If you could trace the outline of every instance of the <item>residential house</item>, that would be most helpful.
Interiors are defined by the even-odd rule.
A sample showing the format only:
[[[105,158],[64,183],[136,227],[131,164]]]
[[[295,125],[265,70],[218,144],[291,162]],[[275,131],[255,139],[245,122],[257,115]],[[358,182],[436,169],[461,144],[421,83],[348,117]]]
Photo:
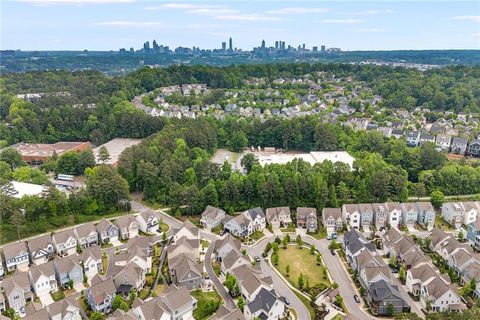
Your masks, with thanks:
[[[54,257],[55,253],[55,249],[53,241],[50,235],[46,234],[47,235],[40,236],[32,239],[28,241],[28,250],[30,257],[30,261],[35,265],[39,265],[45,263],[50,259]]]
[[[202,287],[204,282],[203,271],[203,264],[199,263],[200,259],[199,250],[199,239],[190,239],[184,236],[175,242],[175,244],[169,246],[167,252],[168,264],[173,283],[174,283],[178,286],[184,286],[191,290]]]
[[[2,314],[7,310],[5,298],[3,294],[0,289],[0,314]],[[11,318],[4,317],[6,318],[4,319],[0,317],[1,320],[7,320]]]
[[[386,203],[374,203],[372,204],[373,212],[373,220],[375,225],[377,229],[384,228],[385,228],[388,222],[388,207]]]
[[[75,296],[70,296],[56,302],[46,307],[49,316],[51,320],[83,320],[80,311],[80,307]]]
[[[462,284],[470,283],[473,278],[476,284],[476,285],[475,289],[473,293],[476,298],[480,298],[480,263],[479,261],[475,261],[475,262],[468,264],[463,271],[462,280]]]
[[[343,247],[347,261],[351,265],[354,270],[357,270],[356,261],[355,257],[365,250],[368,250],[373,252],[376,251],[375,245],[373,243],[369,243],[362,234],[355,229],[352,229],[344,234],[344,238]]]
[[[442,212],[441,214],[443,219],[452,226],[456,228],[462,227],[460,226],[463,224],[465,212],[461,202],[447,202],[442,205]]]
[[[374,215],[373,208],[371,204],[359,204],[358,207],[359,207],[361,224],[362,228],[369,228],[372,226]]]
[[[105,280],[98,276],[96,276],[92,281],[92,286],[87,289],[86,294],[86,301],[94,312],[107,313],[111,312],[112,302],[117,292],[114,282],[112,278]]]
[[[332,235],[332,233],[343,230],[343,226],[342,213],[340,208],[324,208],[322,211],[322,220],[328,236]]]
[[[10,277],[4,279],[0,285],[3,289],[5,298],[8,308],[12,308],[21,317],[25,316],[26,312],[26,307],[27,303],[33,301],[33,293],[31,292],[31,288],[29,278],[27,272],[19,272]]]
[[[231,273],[233,269],[235,269],[240,266],[243,265],[247,265],[251,264],[251,261],[243,255],[236,249],[231,251],[225,255],[221,262],[221,274],[225,276],[226,276],[227,273]]]
[[[273,208],[267,208],[266,213],[266,220],[268,224],[277,229],[286,226],[292,222],[290,208],[288,207],[277,207]]]
[[[261,288],[254,300],[252,300],[245,305],[244,310],[244,315],[246,319],[267,319],[271,320],[284,319],[286,316],[286,312],[288,309],[285,302],[284,298],[279,298],[274,289],[268,290],[264,288]]]
[[[406,141],[408,146],[414,147],[418,146],[420,139],[420,132],[418,131],[407,131],[406,134]]]
[[[377,316],[392,316],[393,313],[403,313],[410,312],[410,307],[406,301],[402,297],[399,291],[397,286],[391,284],[387,281],[382,279],[369,285],[366,291],[366,299],[368,303],[373,314]]]
[[[352,228],[356,228],[356,229],[360,228],[361,221],[361,217],[360,210],[358,204],[343,204],[342,207],[342,219]]]
[[[83,283],[83,270],[76,258],[70,257],[65,257],[63,258],[57,258],[54,260],[54,264],[56,275],[57,280],[62,287],[66,287],[71,279],[74,285]]]
[[[228,216],[225,219],[224,225],[224,229],[228,231],[231,234],[238,237],[243,238],[250,236],[253,232],[253,222],[245,214],[239,214],[232,217]]]
[[[401,204],[402,210],[402,224],[408,227],[413,227],[417,221],[419,213],[418,210],[416,203],[403,203]]]
[[[202,215],[200,222],[204,227],[209,229],[213,229],[221,225],[222,222],[225,217],[225,211],[219,208],[218,208],[208,205]]]
[[[243,314],[240,309],[236,308],[232,310],[227,309],[225,306],[221,305],[215,314],[209,319],[212,320],[246,320],[245,316]]]
[[[406,285],[408,292],[412,293],[415,297],[419,297],[421,289],[422,284],[434,278],[439,275],[429,263],[424,265],[418,266],[407,270],[406,275]]]
[[[261,231],[266,228],[266,219],[265,214],[261,208],[259,207],[255,207],[257,208],[249,209],[247,210],[242,213],[243,214],[249,219],[253,222],[253,231]]]
[[[24,271],[28,271],[29,267],[29,258],[28,251],[26,245],[24,241],[20,241],[13,243],[3,246],[3,254],[6,265],[7,272],[10,272],[16,270]]]
[[[480,201],[475,201],[477,202],[471,201],[465,201],[467,202],[462,202],[462,205],[464,209],[464,219],[463,223],[464,225],[468,225],[471,223],[476,221],[478,216],[480,219]]]
[[[0,258],[0,280],[2,280],[4,276],[5,272],[3,264],[1,257]]]
[[[230,252],[234,250],[239,251],[241,250],[241,241],[229,234],[227,234],[224,238],[220,240],[216,240],[214,247],[214,251],[216,256],[216,260],[220,261]]]
[[[91,280],[95,276],[103,272],[102,255],[102,250],[97,246],[84,249],[80,256],[80,260],[82,264],[84,273],[88,280]]]
[[[450,149],[451,141],[451,136],[447,134],[438,134],[436,138],[436,147],[439,149],[448,151]]]
[[[447,283],[441,276],[437,276],[422,284],[420,296],[422,301],[426,304],[430,304],[431,310],[434,312],[452,311],[456,311],[462,309],[463,307],[462,301],[459,295],[458,295],[456,287],[452,284]]]
[[[138,225],[138,229],[142,232],[148,234],[155,234],[159,229],[159,225],[160,221],[159,214],[151,210],[147,210],[149,211],[145,211],[138,215],[135,218]]]
[[[137,236],[139,228],[138,229],[138,224],[134,216],[133,216],[129,214],[118,217],[114,220],[114,224],[118,227],[119,231],[119,235],[120,239],[124,240],[132,238]]]
[[[174,236],[173,237],[174,241],[176,241],[181,238],[184,237],[195,240],[195,239],[199,240],[199,228],[194,225],[191,221],[187,219],[185,221],[180,228],[174,230],[173,232]]]
[[[109,243],[109,242],[118,240],[119,230],[120,229],[116,226],[110,221],[106,219],[102,219],[96,226],[96,229],[99,235],[99,240],[103,243]]]
[[[463,272],[468,265],[472,263],[477,262],[477,260],[474,256],[474,255],[465,250],[456,250],[455,252],[450,255],[447,261],[447,263],[456,273],[456,274],[462,276]]]
[[[246,301],[253,301],[256,297],[259,292],[262,288],[266,288],[268,290],[273,290],[273,282],[271,277],[263,275],[260,269],[247,264],[244,264],[232,270],[231,269],[231,274],[235,276],[241,293]]]
[[[428,230],[432,230],[434,226],[435,222],[435,214],[436,214],[434,209],[430,202],[417,202],[418,214],[417,220],[418,224],[424,227]]]
[[[143,288],[146,282],[146,269],[144,269],[138,264],[132,261],[123,267],[115,267],[113,271],[115,287],[117,288],[117,292],[123,296],[124,298],[128,298],[132,289],[138,292]]]
[[[304,207],[298,207],[296,213],[297,227],[305,228],[308,232],[313,233],[317,232],[318,228],[318,225],[317,212],[316,208]]]
[[[38,296],[42,296],[47,295],[58,290],[58,286],[56,278],[56,274],[53,261],[50,261],[44,264],[36,266],[32,266],[29,271],[29,278],[31,286],[34,292]]]
[[[85,223],[85,224],[78,226],[74,229],[75,234],[77,238],[77,242],[80,246],[82,249],[94,245],[98,245],[99,236],[94,224],[92,223]]]
[[[400,203],[398,202],[388,202],[386,203],[388,210],[388,218],[387,223],[392,227],[398,227],[402,220],[402,208]]]
[[[477,221],[468,224],[467,229],[467,239],[470,244],[475,247],[476,250],[480,250],[480,219],[475,220]]]
[[[431,143],[435,143],[435,136],[430,134],[424,133],[423,132],[420,134],[419,141],[419,145],[422,145],[428,142]]]
[[[465,154],[467,148],[468,140],[462,137],[453,137],[451,144],[451,152],[457,154]]]
[[[76,254],[77,244],[76,234],[75,236],[73,229],[69,229],[58,232],[52,235],[52,239],[58,256],[64,257]]]
[[[468,154],[471,155],[479,157],[480,155],[480,139],[476,139],[476,140],[471,141],[469,145],[467,151],[468,149]]]

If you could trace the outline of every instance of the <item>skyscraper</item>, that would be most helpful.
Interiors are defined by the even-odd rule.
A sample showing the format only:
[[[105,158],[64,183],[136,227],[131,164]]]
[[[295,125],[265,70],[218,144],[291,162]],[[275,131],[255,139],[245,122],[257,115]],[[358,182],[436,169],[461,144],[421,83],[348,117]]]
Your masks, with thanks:
[[[229,39],[229,51],[233,51],[233,42],[231,36]]]
[[[279,41],[275,41],[275,49],[279,49]]]
[[[265,49],[265,40],[262,40],[261,48],[264,49]]]
[[[226,42],[222,42],[222,51],[226,51]]]
[[[158,44],[157,44],[156,40],[153,40],[152,47],[153,47],[153,51],[157,52],[159,48]]]
[[[325,52],[326,48],[325,45],[321,45],[321,52]]]

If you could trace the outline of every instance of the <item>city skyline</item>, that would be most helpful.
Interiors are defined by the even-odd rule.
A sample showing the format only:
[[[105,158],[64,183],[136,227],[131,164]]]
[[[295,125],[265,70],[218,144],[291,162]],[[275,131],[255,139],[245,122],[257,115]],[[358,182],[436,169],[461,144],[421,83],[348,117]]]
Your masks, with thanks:
[[[455,2],[451,1],[431,2],[427,1],[403,2],[368,1],[342,1],[338,2],[312,1],[297,2],[289,1],[262,1],[256,2],[218,1],[202,2],[188,1],[176,2],[164,1],[156,2],[136,0],[21,0],[3,2],[1,11],[2,21],[1,49],[42,50],[116,50],[120,48],[140,48],[146,39],[152,39],[171,48],[193,46],[208,49],[220,49],[223,41],[229,50],[236,47],[246,51],[259,46],[262,40],[271,45],[280,38],[293,46],[305,43],[308,48],[325,44],[329,47],[339,47],[345,50],[449,49],[480,49],[480,6],[474,1]],[[229,37],[235,38],[235,43],[231,49]]]

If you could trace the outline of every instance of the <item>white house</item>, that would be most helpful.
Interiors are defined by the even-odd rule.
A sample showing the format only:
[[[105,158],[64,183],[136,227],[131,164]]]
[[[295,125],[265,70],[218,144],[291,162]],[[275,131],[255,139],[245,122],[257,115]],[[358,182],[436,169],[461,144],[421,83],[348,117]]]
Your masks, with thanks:
[[[357,204],[343,204],[342,207],[342,217],[345,222],[352,228],[357,228],[357,230],[360,226],[361,221],[361,217],[360,210]]]
[[[175,242],[176,241],[181,238],[185,237],[188,239],[199,239],[199,230],[191,221],[187,219],[182,225],[180,228],[174,230],[174,234],[173,238]]]
[[[159,214],[151,210],[148,210],[136,216],[136,221],[138,225],[139,230],[144,233],[150,234],[154,234],[158,231],[159,227],[160,220],[158,215]]]
[[[477,219],[477,217],[480,217],[480,201],[475,201],[477,202],[471,201],[467,201],[469,202],[462,202],[462,205],[464,209],[464,219],[463,223],[464,225],[468,225],[471,223],[475,222]]]
[[[57,283],[55,270],[53,261],[50,261],[44,264],[36,266],[32,266],[29,271],[29,277],[31,285],[35,294],[40,297],[41,296],[47,295],[58,290],[58,285]]]
[[[124,240],[127,239],[135,237],[138,235],[138,224],[134,216],[127,214],[128,215],[121,216],[115,219],[114,223],[119,229],[119,237]]]
[[[388,202],[386,203],[388,210],[388,216],[387,221],[388,219],[388,224],[392,227],[399,227],[397,226],[401,223],[402,217],[402,211],[400,203],[396,202]]]
[[[69,230],[64,230],[53,234],[52,239],[58,256],[62,257],[69,256],[76,254],[77,239],[72,229],[67,229]]]
[[[441,276],[437,276],[434,278],[429,280],[422,284],[421,289],[421,298],[424,304],[430,303],[431,309],[433,312],[454,311],[464,308],[462,301],[457,292],[455,285],[447,283]]]
[[[464,221],[465,211],[462,205],[462,203],[458,202],[447,202],[442,205],[442,212],[441,214],[443,219],[448,223],[456,228],[462,227],[461,226]]]
[[[222,222],[222,221],[225,217],[225,211],[219,208],[213,207],[209,205],[208,205],[205,210],[202,214],[202,217],[200,221],[202,225],[206,228],[211,229],[213,229],[219,226]]]
[[[261,208],[259,207],[255,207],[257,208],[249,209],[247,210],[242,213],[243,214],[253,222],[253,227],[254,231],[260,230],[258,231],[260,231],[266,228],[266,219],[265,214]]]
[[[6,268],[8,272],[16,270],[24,271],[28,271],[29,267],[29,257],[27,248],[24,241],[19,241],[14,243],[3,246],[3,253],[6,264]]]
[[[414,203],[403,203],[401,204],[402,210],[402,224],[408,227],[413,227],[417,221],[418,219],[419,212],[416,204]]]
[[[28,241],[28,246],[30,257],[31,262],[35,265],[39,265],[47,262],[51,258],[55,255],[55,248],[50,234],[45,234],[47,235],[40,236],[32,239]]]

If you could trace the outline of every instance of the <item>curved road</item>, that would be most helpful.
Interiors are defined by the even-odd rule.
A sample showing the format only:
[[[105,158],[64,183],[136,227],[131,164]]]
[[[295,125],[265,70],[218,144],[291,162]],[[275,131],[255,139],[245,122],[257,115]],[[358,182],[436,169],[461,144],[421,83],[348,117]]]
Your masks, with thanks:
[[[260,265],[262,272],[265,276],[270,276],[273,281],[273,286],[278,295],[286,297],[291,302],[289,307],[295,310],[297,315],[297,319],[301,320],[306,319],[311,319],[309,311],[303,303],[288,286],[277,274],[270,266],[269,264],[262,259]],[[274,241],[276,235],[271,235],[264,238],[258,242],[254,245],[246,248],[248,253],[253,256],[261,256],[268,242]]]
[[[215,273],[212,266],[212,255],[216,241],[212,241],[209,246],[205,255],[205,267],[208,274],[211,280],[212,280],[217,291],[221,296],[225,302],[226,307],[231,310],[235,309],[236,306],[232,298],[225,289]]]

